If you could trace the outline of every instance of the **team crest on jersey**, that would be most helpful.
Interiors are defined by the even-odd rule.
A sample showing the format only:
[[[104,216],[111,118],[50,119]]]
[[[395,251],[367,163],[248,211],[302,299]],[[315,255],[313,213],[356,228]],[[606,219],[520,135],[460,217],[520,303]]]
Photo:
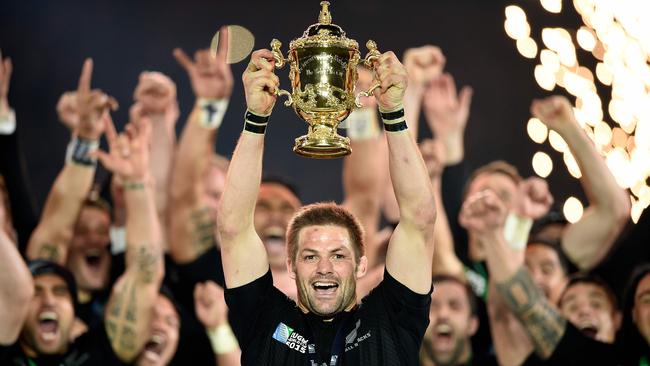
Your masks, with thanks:
[[[279,323],[274,332],[272,336],[274,339],[294,350],[304,354],[307,350],[308,344],[308,340],[301,335],[294,331],[294,329],[290,327],[283,323]]]

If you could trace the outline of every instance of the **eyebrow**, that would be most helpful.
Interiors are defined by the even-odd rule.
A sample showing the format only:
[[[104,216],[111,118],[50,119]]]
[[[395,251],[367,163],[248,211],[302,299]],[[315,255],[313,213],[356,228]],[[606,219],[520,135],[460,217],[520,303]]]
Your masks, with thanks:
[[[336,248],[329,251],[329,253],[335,253],[341,251],[346,251],[347,249],[347,248],[343,246],[340,246]],[[320,253],[318,250],[310,248],[303,248],[301,251],[301,253],[309,252],[310,253]]]

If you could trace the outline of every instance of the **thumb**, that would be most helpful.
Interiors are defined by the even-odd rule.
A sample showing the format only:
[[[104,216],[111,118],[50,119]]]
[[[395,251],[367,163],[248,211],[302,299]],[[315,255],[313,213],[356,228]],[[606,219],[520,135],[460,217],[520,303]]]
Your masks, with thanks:
[[[459,94],[459,100],[461,107],[465,109],[469,109],[470,106],[472,101],[473,93],[473,88],[469,86],[464,86],[461,90]]]

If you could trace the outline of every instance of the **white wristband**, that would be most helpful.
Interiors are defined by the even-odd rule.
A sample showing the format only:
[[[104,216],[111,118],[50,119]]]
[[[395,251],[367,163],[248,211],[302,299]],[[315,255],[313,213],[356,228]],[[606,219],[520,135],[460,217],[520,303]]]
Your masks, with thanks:
[[[0,135],[10,135],[14,133],[16,128],[16,120],[15,113],[13,109],[9,109],[5,115],[0,115]]]
[[[221,124],[229,104],[229,99],[212,99],[200,98],[196,101],[199,108],[199,113],[198,122],[202,126],[209,129],[215,129],[219,128]]]
[[[238,349],[239,345],[235,336],[232,331],[231,327],[227,323],[219,326],[213,330],[208,330],[207,333],[211,343],[212,348],[215,354],[226,354],[234,351]]]
[[[380,135],[380,129],[378,123],[377,113],[375,109],[367,108],[361,108],[353,111],[343,123],[346,123],[340,128],[347,128],[347,135],[350,139],[358,141],[372,139]]]
[[[528,239],[529,233],[533,223],[532,219],[526,217],[522,217],[514,213],[510,213],[506,219],[504,227],[504,237],[506,241],[512,249],[519,250],[525,249]]]

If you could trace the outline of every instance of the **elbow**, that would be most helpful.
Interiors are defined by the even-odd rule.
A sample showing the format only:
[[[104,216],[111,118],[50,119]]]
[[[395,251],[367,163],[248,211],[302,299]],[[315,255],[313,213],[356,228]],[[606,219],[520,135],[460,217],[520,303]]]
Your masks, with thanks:
[[[420,231],[433,234],[437,213],[435,201],[432,195],[428,199],[420,201],[408,209],[401,212],[401,221],[405,219],[409,221]]]

